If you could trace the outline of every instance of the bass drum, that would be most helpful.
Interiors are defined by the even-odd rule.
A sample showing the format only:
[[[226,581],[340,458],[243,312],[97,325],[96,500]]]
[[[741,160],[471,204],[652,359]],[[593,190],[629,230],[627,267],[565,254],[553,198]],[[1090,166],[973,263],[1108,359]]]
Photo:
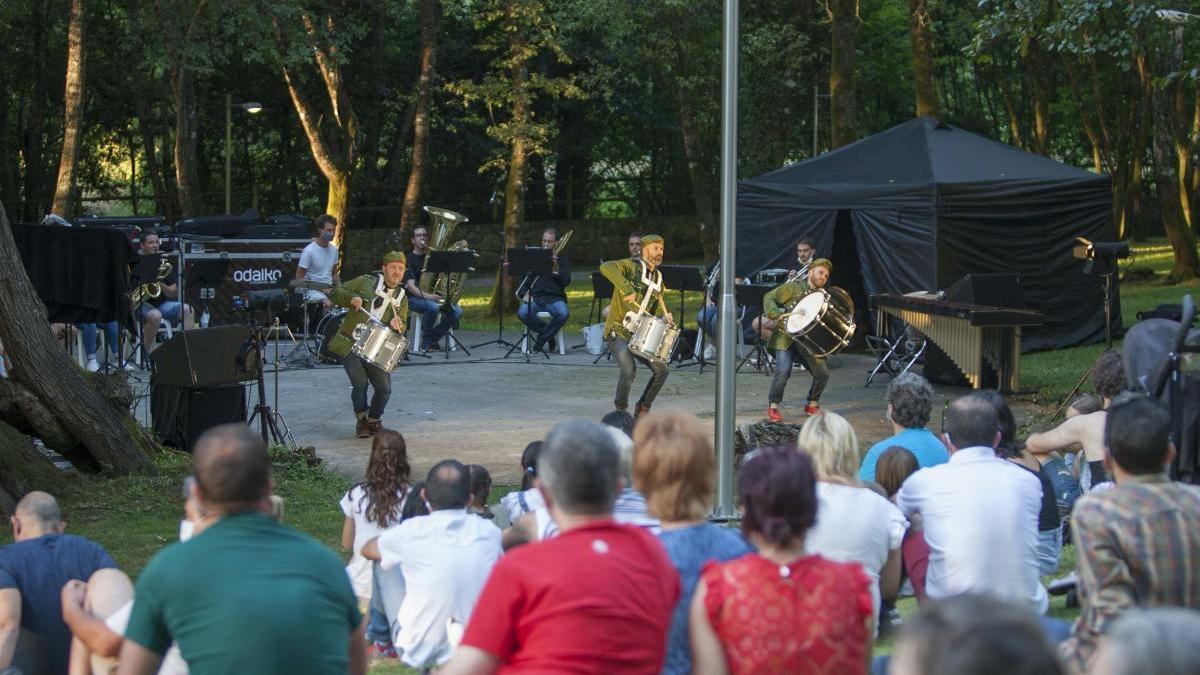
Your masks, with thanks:
[[[819,358],[831,356],[848,345],[853,337],[856,328],[853,303],[848,294],[842,288],[832,287],[828,290],[817,289],[802,297],[788,314],[782,317],[784,329],[803,350]]]
[[[318,323],[314,335],[319,338],[319,345],[316,350],[316,355],[322,363],[340,364],[342,359],[328,351],[330,342],[337,333],[348,311],[343,308],[337,308],[327,313]]]

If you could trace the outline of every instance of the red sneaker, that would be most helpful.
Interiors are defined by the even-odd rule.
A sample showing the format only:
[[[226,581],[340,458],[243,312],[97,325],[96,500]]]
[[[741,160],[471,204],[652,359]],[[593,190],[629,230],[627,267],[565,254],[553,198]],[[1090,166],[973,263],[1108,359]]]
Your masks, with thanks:
[[[804,410],[806,414],[810,416],[815,415],[820,412],[820,406],[815,402],[810,402],[806,405]]]
[[[767,413],[767,417],[769,421],[779,423],[783,422],[783,417],[781,413],[778,408],[774,407],[769,407]]]
[[[368,658],[373,661],[399,658],[398,653],[395,648],[391,643],[373,642],[368,647],[367,652]]]

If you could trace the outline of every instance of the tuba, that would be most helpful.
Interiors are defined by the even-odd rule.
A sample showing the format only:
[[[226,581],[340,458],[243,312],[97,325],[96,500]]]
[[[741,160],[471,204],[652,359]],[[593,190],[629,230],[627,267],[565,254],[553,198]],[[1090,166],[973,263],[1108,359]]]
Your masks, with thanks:
[[[466,216],[449,210],[431,206],[424,206],[423,210],[428,213],[432,221],[429,247],[430,251],[471,251],[466,240],[459,240],[449,244],[456,226],[469,220]],[[436,293],[442,296],[446,305],[452,305],[458,303],[467,273],[453,273],[440,275],[427,271],[429,260],[428,254],[419,276],[418,286],[425,293]]]

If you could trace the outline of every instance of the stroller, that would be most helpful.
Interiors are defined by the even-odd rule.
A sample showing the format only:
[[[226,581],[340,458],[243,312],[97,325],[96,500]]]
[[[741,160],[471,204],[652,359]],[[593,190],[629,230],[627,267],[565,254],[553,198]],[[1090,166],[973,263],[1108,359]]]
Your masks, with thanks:
[[[1178,450],[1170,469],[1170,478],[1192,484],[1200,484],[1200,329],[1190,328],[1197,311],[1192,297],[1186,294],[1182,303],[1181,321],[1158,318],[1144,320],[1131,327],[1125,336],[1122,358],[1129,386],[1133,390],[1164,401],[1170,408],[1172,420],[1172,437]]]

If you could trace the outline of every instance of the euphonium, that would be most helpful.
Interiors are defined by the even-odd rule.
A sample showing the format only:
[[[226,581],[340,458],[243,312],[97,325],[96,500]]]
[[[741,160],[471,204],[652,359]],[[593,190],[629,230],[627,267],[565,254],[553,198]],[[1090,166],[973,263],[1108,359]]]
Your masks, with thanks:
[[[466,240],[459,240],[447,246],[457,225],[469,221],[468,217],[450,210],[424,205],[423,210],[429,214],[433,223],[430,234],[429,251],[463,251],[470,250]],[[466,275],[466,273],[437,274],[427,271],[429,258],[427,254],[419,277],[418,286],[423,292],[440,294],[447,305],[456,304],[461,294]]]
[[[161,282],[171,273],[172,266],[165,256],[160,259],[158,274],[155,281],[142,284],[130,294],[131,304],[135,307],[142,302],[148,299],[155,299],[161,296],[162,292],[162,286]]]
[[[553,249],[553,254],[556,258],[567,244],[573,234],[573,229],[567,231],[556,243]],[[554,271],[557,272],[557,259],[554,262]]]

